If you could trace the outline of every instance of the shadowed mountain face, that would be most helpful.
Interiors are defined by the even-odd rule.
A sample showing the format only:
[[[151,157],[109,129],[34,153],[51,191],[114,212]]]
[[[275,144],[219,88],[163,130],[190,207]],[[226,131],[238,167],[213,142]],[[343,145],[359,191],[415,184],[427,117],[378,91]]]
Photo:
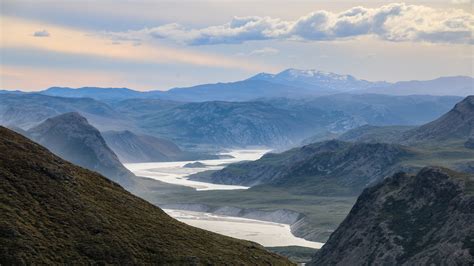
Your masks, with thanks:
[[[412,157],[416,154],[401,145],[356,143],[355,144],[335,140],[303,146],[279,154],[267,154],[257,161],[232,164],[221,170],[206,176],[195,175],[191,178],[195,179],[209,181],[213,183],[217,183],[237,185],[254,186],[263,184],[286,188],[289,190],[303,194],[328,195],[357,195],[365,187],[376,182],[385,176],[394,172],[401,167],[400,163],[405,159]]]
[[[474,227],[472,222],[474,218],[474,177],[458,174],[446,169],[430,168],[424,168],[415,176],[411,176],[401,173],[386,179],[381,183],[364,191],[347,217],[315,256],[313,261],[313,265],[364,265],[368,264],[379,265],[472,265],[474,261]]]
[[[28,135],[34,140],[46,147],[54,153],[64,159],[91,170],[96,171],[102,174],[126,187],[133,185],[133,181],[134,175],[122,165],[116,155],[108,146],[98,130],[89,124],[86,119],[77,113],[66,113],[49,119],[28,131]]]
[[[183,153],[173,142],[166,140],[144,135],[137,135],[129,131],[107,131],[102,134],[108,145],[117,155],[122,162],[142,162],[165,161],[169,161]]]
[[[338,138],[345,141],[382,142],[407,144],[412,145],[432,145],[436,146],[441,143],[458,142],[466,143],[466,147],[470,148],[469,141],[474,137],[474,96],[469,96],[456,104],[452,109],[437,119],[424,125],[412,128],[399,126],[397,127],[365,126],[350,130]]]
[[[0,210],[2,214],[0,218],[0,265],[31,264],[125,264],[220,265],[224,264],[247,265],[290,265],[289,261],[277,255],[271,254],[255,243],[230,238],[186,225],[171,218],[157,207],[131,194],[115,183],[96,173],[74,165],[57,157],[46,149],[22,136],[1,126],[0,129],[0,202]]]
[[[147,135],[138,135],[128,130],[126,131],[111,131],[103,132],[102,134],[108,145],[115,153],[119,157],[120,161],[125,163],[148,162],[175,161],[218,158],[217,156],[187,152],[182,150],[174,143],[168,140]]]
[[[455,105],[455,107],[447,113],[434,121],[409,131],[405,132],[399,142],[408,143],[426,142],[435,141],[443,141],[456,139],[460,139],[467,141],[469,137],[474,136],[474,96],[469,96]]]

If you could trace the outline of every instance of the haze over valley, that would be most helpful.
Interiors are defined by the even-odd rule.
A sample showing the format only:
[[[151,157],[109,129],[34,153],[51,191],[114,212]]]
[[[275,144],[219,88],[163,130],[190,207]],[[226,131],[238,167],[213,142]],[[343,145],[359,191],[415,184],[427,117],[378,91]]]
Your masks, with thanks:
[[[0,68],[0,264],[132,264],[193,265],[474,265],[474,84],[472,39],[474,17],[470,1],[410,1],[403,3],[388,1],[300,1],[296,2],[192,1],[177,3],[162,1],[97,1],[93,3],[49,1],[41,3],[8,0],[1,3]]]

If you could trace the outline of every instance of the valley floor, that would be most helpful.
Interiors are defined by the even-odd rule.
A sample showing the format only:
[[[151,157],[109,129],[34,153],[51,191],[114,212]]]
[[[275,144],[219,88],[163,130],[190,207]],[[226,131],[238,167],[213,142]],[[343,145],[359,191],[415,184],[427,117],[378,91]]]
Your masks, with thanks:
[[[185,168],[184,165],[191,162],[176,162],[129,164],[125,166],[139,176],[145,177],[134,193],[151,202],[165,208],[179,205],[179,210],[168,210],[169,214],[175,218],[191,225],[230,236],[255,241],[265,246],[286,246],[290,245],[319,248],[348,213],[355,201],[353,197],[322,197],[307,195],[295,195],[281,189],[269,187],[248,190],[244,187],[212,184],[188,180],[187,175],[207,170],[217,170],[229,163],[245,160],[255,160],[262,156],[268,150],[240,150],[228,152],[235,158],[230,159],[210,160],[199,161],[207,166],[200,168]],[[219,215],[193,212],[194,208],[184,210],[180,209],[197,204],[207,206],[211,208],[227,207],[238,208],[245,210],[273,211],[282,210],[289,210],[302,214],[306,217],[292,225],[280,223],[274,220],[266,221]]]
[[[221,234],[237,238],[256,242],[266,247],[298,246],[314,248],[318,249],[322,247],[323,243],[308,241],[304,239],[296,237],[291,233],[290,226],[286,224],[262,221],[237,217],[233,217],[200,212],[164,209],[167,214],[180,221],[193,226]]]

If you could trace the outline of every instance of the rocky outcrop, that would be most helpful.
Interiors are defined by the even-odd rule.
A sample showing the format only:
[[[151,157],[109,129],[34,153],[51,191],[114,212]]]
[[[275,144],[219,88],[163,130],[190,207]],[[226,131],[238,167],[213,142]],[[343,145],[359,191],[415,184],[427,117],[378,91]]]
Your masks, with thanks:
[[[340,225],[320,251],[316,254],[313,260],[313,265],[472,265],[474,261],[474,226],[472,222],[474,218],[474,177],[439,168],[424,168],[415,176],[399,173],[377,185],[366,189],[359,197],[355,205],[347,217]]]
[[[131,187],[134,183],[134,175],[122,165],[115,153],[109,148],[98,130],[89,124],[87,120],[79,114],[73,112],[64,114],[48,119],[39,125],[28,130],[28,134],[31,138],[47,148],[57,155],[64,159],[90,170],[96,171],[102,174],[126,187]]]

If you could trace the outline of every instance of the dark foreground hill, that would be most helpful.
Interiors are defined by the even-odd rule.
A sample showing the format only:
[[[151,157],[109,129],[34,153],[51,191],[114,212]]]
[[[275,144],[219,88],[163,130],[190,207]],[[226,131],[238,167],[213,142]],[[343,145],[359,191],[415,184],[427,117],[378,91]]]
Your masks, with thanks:
[[[269,253],[260,246],[252,242],[238,240],[188,226],[173,219],[157,207],[129,193],[117,184],[96,173],[74,165],[61,159],[39,145],[18,134],[0,126],[0,212],[0,265],[29,264],[175,264],[184,265],[217,264],[252,265],[286,265],[291,263],[280,256]]]
[[[102,174],[126,187],[133,185],[133,181],[134,175],[122,165],[115,153],[109,148],[98,130],[89,124],[87,120],[79,114],[74,113],[67,113],[47,119],[46,121],[33,128],[28,131],[28,135],[34,140],[47,148],[60,157],[73,163],[91,170],[96,171]]]
[[[399,173],[379,184],[364,191],[347,217],[340,225],[323,247],[315,256],[313,261],[313,265],[474,265],[474,177],[464,175],[440,168],[424,168],[415,176]]]

